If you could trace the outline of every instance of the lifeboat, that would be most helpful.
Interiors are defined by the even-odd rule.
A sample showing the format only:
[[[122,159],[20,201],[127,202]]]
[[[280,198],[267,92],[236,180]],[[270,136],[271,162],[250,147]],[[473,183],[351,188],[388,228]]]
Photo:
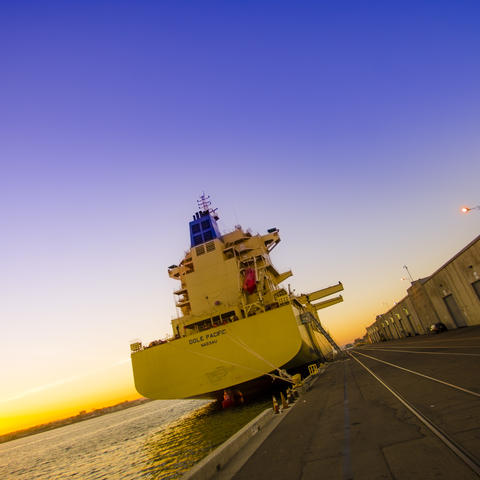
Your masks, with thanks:
[[[248,293],[251,294],[256,290],[256,277],[255,270],[252,268],[247,268],[244,275],[243,290]]]

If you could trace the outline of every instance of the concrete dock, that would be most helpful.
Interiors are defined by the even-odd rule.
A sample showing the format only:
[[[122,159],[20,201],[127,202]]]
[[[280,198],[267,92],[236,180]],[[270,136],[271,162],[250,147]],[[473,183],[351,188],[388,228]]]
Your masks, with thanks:
[[[436,336],[423,336],[368,346],[354,350],[352,356],[332,363],[313,385],[288,411],[275,416],[275,427],[264,432],[261,441],[252,439],[250,447],[242,447],[227,465],[219,464],[214,479],[232,478],[236,480],[269,479],[275,480],[310,479],[470,479],[479,478],[480,467],[475,471],[480,452],[480,328],[475,327],[440,334]],[[391,392],[397,393],[421,415],[425,415],[468,459],[463,459],[434,433]],[[386,386],[381,384],[372,373],[385,382]]]

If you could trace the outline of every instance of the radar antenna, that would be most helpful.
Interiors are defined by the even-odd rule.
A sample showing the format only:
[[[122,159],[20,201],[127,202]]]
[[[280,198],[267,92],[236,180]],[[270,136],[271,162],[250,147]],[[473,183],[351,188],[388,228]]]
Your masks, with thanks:
[[[217,208],[214,209],[210,208],[211,204],[210,197],[209,195],[205,195],[204,191],[200,196],[200,198],[197,202],[198,208],[199,208],[201,212],[210,213],[217,221],[219,217],[215,212],[219,209]]]
[[[198,200],[197,201],[198,206],[201,210],[202,211],[209,211],[209,208],[211,204],[210,198],[209,194],[207,197],[204,192],[200,195],[200,199]]]

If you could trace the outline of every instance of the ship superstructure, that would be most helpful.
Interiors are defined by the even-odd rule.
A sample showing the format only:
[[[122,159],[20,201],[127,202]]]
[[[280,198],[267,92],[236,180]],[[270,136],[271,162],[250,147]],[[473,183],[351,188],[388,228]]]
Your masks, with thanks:
[[[132,344],[132,362],[136,388],[144,396],[157,399],[200,397],[220,397],[225,389],[241,387],[244,392],[265,375],[273,377],[286,376],[285,370],[291,370],[316,361],[323,361],[336,345],[319,321],[317,310],[342,301],[341,295],[329,300],[312,303],[344,289],[341,283],[307,294],[295,295],[280,284],[292,275],[292,271],[278,272],[271,262],[270,253],[280,241],[278,228],[270,228],[265,235],[254,235],[237,225],[233,231],[222,235],[217,225],[218,215],[210,206],[209,198],[202,194],[199,203],[199,210],[190,222],[190,249],[179,263],[168,267],[169,277],[179,281],[178,289],[174,292],[180,315],[172,321],[173,336],[167,341],[153,341],[148,348],[138,343]]]

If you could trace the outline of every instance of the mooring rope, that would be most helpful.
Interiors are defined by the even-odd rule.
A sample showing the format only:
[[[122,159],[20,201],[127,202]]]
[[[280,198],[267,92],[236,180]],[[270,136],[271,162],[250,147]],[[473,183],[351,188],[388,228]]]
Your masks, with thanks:
[[[229,332],[231,340],[232,340],[248,352],[264,362],[268,365],[274,370],[278,372],[280,375],[266,374],[274,378],[278,378],[291,383],[295,384],[291,376],[284,370],[279,368],[272,363],[250,347],[241,339],[237,337],[237,339]]]

